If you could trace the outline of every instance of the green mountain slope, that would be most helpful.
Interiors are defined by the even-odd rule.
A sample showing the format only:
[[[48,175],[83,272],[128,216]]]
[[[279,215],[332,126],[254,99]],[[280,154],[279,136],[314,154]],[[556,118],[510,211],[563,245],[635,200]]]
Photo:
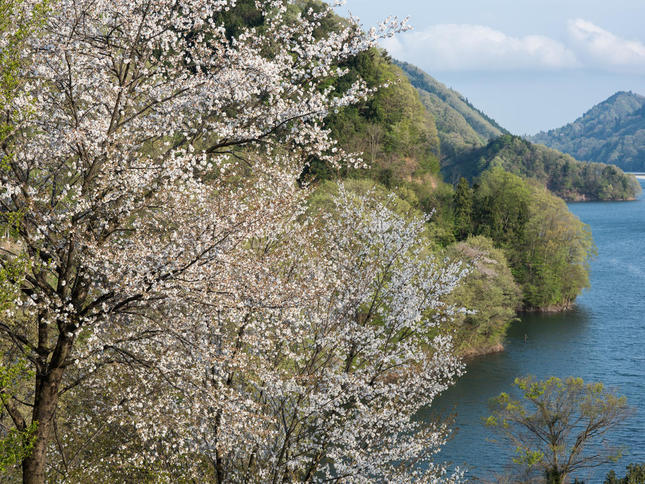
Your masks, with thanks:
[[[342,178],[369,178],[388,188],[407,191],[406,197],[418,208],[427,212],[435,212],[434,220],[443,220],[444,212],[441,199],[450,198],[452,188],[441,182],[439,154],[440,142],[434,118],[421,102],[418,91],[411,85],[403,71],[393,63],[384,50],[372,49],[349,60],[340,67],[347,69],[347,74],[336,83],[334,87],[343,91],[359,78],[363,79],[370,88],[376,89],[376,93],[366,101],[342,108],[328,117],[324,123],[341,148],[348,152],[360,153],[367,166],[359,170],[344,165],[339,169],[315,158],[302,175],[302,181],[317,182]]]
[[[527,178],[536,180],[546,186],[549,190],[567,200],[619,200],[632,198],[640,191],[640,186],[634,177],[628,176],[618,167],[599,163],[580,162],[568,155],[541,145],[533,144],[517,136],[505,135],[494,140],[484,147],[475,149],[461,157],[452,164],[443,167],[446,176],[453,179],[462,176],[471,180],[492,167],[498,166],[511,173]]]
[[[544,146],[533,144],[514,136],[485,114],[470,104],[464,96],[442,84],[413,65],[397,62],[418,91],[422,102],[435,119],[441,146],[441,171],[447,183],[455,183],[462,176],[470,180],[480,175],[491,166],[500,166],[512,173],[539,181],[557,195],[569,200],[610,200],[633,199],[640,190],[640,186],[633,177],[627,176],[619,168],[596,163],[582,163],[570,156]],[[625,112],[635,109],[634,99],[621,99],[616,103],[616,111]]]
[[[492,139],[509,132],[495,121],[476,108],[462,95],[446,86],[418,68],[408,63],[395,61],[398,66],[405,72],[413,86],[417,88],[422,102],[435,119],[441,142],[442,159],[453,159],[469,149],[481,147]]]
[[[534,141],[570,154],[579,160],[609,163],[614,164],[627,171],[645,171],[645,97],[632,92],[619,92],[594,107],[577,120],[561,128],[539,133],[529,139]]]
[[[389,86],[381,88],[367,101],[345,108],[328,118],[327,125],[340,145],[348,151],[361,153],[377,177],[408,179],[412,178],[421,171],[438,174],[440,141],[434,119],[421,102],[418,93],[408,81],[404,74],[383,51],[373,49],[356,56],[341,66],[348,69],[348,74],[339,81],[336,87],[341,90],[347,89],[359,78],[363,79],[369,87],[376,89],[384,85]]]

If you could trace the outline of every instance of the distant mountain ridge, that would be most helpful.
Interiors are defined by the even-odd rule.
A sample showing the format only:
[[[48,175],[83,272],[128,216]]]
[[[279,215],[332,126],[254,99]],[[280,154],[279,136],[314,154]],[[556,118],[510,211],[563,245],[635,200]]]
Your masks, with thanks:
[[[440,142],[441,171],[446,182],[455,183],[463,176],[471,182],[485,171],[495,166],[500,166],[506,171],[538,181],[554,193],[567,200],[614,200],[633,199],[640,191],[640,186],[634,177],[626,176],[620,168],[602,163],[584,163],[560,151],[536,144],[513,135],[491,118],[475,107],[461,94],[449,88],[417,67],[404,62],[395,61],[418,91],[421,101],[434,119]],[[622,112],[633,111],[633,99],[615,103]]]
[[[546,132],[542,132],[527,138],[530,140],[570,154],[579,160],[614,164],[627,171],[645,171],[645,96],[632,92],[620,91],[595,106],[575,121],[563,127]]]

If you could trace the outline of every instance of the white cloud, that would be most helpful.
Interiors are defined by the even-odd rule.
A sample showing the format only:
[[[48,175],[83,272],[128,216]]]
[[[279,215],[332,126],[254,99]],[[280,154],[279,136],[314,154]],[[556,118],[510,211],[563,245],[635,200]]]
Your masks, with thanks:
[[[564,45],[548,37],[536,35],[520,37],[512,37],[486,26],[463,24],[445,24],[432,26],[426,30],[407,33],[386,41],[382,44],[395,57],[419,63],[431,70],[442,71],[471,70],[557,69],[577,67],[576,55]]]
[[[576,48],[579,57],[583,59],[585,64],[592,67],[610,70],[616,70],[638,72],[645,72],[645,44],[638,41],[621,38],[608,31],[603,29],[588,21],[581,19],[569,21],[568,29],[572,45]]]
[[[560,41],[541,35],[511,36],[487,26],[464,24],[442,24],[432,26],[424,30],[406,33],[383,41],[383,46],[396,58],[417,64],[431,71],[451,71],[558,70],[584,68],[636,73],[645,73],[645,46],[642,42],[624,39],[585,20],[577,19],[569,21],[567,41]]]

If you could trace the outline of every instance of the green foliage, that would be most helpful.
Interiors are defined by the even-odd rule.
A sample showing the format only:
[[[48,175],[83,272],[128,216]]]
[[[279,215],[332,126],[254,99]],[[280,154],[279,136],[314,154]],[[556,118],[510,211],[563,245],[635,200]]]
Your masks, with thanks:
[[[11,103],[22,84],[26,80],[18,78],[18,72],[22,64],[27,61],[21,55],[26,38],[41,26],[50,7],[50,0],[42,0],[27,9],[23,8],[23,0],[0,0],[0,33],[3,37],[3,45],[0,51],[0,142],[3,146],[3,155],[0,159],[0,170],[6,170],[14,154],[11,149],[15,126],[14,121],[15,114],[12,110]],[[12,235],[18,230],[23,213],[3,210],[0,216],[0,232]]]
[[[0,269],[0,311],[6,311],[12,308],[20,290],[20,286],[24,279],[28,267],[26,258],[21,256],[4,261]]]
[[[0,439],[0,472],[6,471],[12,466],[16,464],[29,454],[34,445],[37,423],[35,422],[23,428],[14,428],[7,431]],[[0,365],[0,404],[5,405],[10,405],[10,401],[18,390],[21,383],[32,376],[32,372],[29,371],[27,363],[22,359],[14,363],[6,366]]]
[[[521,292],[514,280],[503,251],[494,247],[492,240],[482,236],[476,236],[448,247],[446,254],[450,260],[460,260],[472,269],[449,298],[450,303],[464,308],[469,312],[457,314],[453,322],[454,333],[453,338],[458,354],[468,356],[500,349],[509,324],[515,317],[517,309],[521,302]]]
[[[628,416],[630,411],[625,398],[606,389],[602,383],[586,383],[580,378],[570,377],[564,380],[554,377],[544,380],[535,380],[532,376],[515,379],[515,386],[522,397],[517,399],[505,392],[490,401],[492,415],[484,421],[487,426],[499,432],[516,450],[515,463],[526,476],[532,472],[545,477],[548,483],[561,484],[575,471],[615,460],[622,452],[621,448],[611,447],[602,439],[604,435]],[[599,444],[603,444],[601,450],[597,448]]]
[[[400,69],[393,64],[384,51],[373,49],[356,56],[342,66],[349,70],[348,74],[339,80],[336,87],[341,90],[348,87],[359,78],[363,78],[370,88],[379,88],[375,95],[365,102],[344,108],[328,118],[327,125],[341,146],[347,151],[361,153],[368,164],[368,169],[352,173],[347,170],[337,173],[319,160],[314,160],[304,178],[321,180],[342,176],[365,176],[375,179],[387,187],[393,187],[405,181],[422,180],[428,175],[436,175],[439,170],[439,141],[434,121],[422,104],[417,93]]]
[[[588,263],[595,250],[589,228],[570,212],[563,201],[542,188],[537,188],[533,192],[530,208],[530,216],[524,240],[516,248],[516,257],[517,263],[515,273],[518,280],[523,286],[525,305],[531,308],[539,308],[550,306],[568,307],[582,290],[589,286]]]
[[[254,0],[240,0],[227,13],[218,13],[214,20],[218,24],[225,26],[227,38],[231,39],[235,37],[247,27],[260,27],[265,21],[260,9],[257,8]]]
[[[310,167],[303,175],[303,179],[320,181],[341,178],[364,178],[372,180],[393,191],[415,208],[427,213],[433,213],[431,229],[438,244],[445,246],[453,242],[452,188],[440,181],[439,172],[439,140],[433,119],[422,104],[416,91],[399,68],[394,65],[385,52],[373,49],[355,57],[341,67],[349,69],[349,73],[341,79],[336,87],[340,89],[346,88],[358,78],[364,79],[369,87],[379,88],[374,97],[363,103],[347,107],[329,117],[327,124],[341,147],[350,152],[361,152],[369,167],[359,170],[340,169],[340,173],[318,160],[312,160]]]
[[[377,90],[374,96],[360,104],[346,107],[330,116],[326,122],[341,147],[347,151],[361,153],[367,164],[367,169],[351,170],[345,167],[337,170],[315,158],[302,176],[303,181],[321,181],[342,178],[363,178],[371,180],[394,192],[416,209],[433,214],[431,229],[439,244],[447,245],[453,242],[451,205],[452,189],[439,180],[439,139],[434,121],[421,102],[417,92],[400,69],[395,66],[384,51],[373,49],[351,59],[341,67],[348,69],[348,74],[336,82],[335,89],[344,90],[358,79],[363,79],[368,86]],[[330,24],[320,28],[332,30],[337,26]]]
[[[494,167],[483,174],[474,190],[473,233],[490,237],[498,247],[505,251],[515,278],[522,288],[525,308],[567,307],[588,284],[588,261],[593,253],[593,245],[590,230],[568,210],[565,203],[542,187],[534,185],[498,167]]]
[[[539,450],[535,451],[529,449],[522,446],[518,446],[515,450],[515,457],[512,459],[514,463],[523,466],[529,467],[533,467],[537,465],[544,460],[545,456],[543,452]]]
[[[18,77],[19,70],[27,60],[22,55],[23,46],[28,36],[41,26],[50,6],[49,0],[43,0],[25,9],[23,0],[0,0],[0,33],[3,37],[3,44],[0,50],[0,110],[2,117],[0,124],[0,141],[3,145],[5,155],[0,161],[0,169],[5,169],[12,154],[11,147],[11,139],[14,133],[14,113],[10,106],[24,80]],[[13,399],[21,384],[32,375],[25,361],[3,352],[0,347],[0,404],[7,410],[11,409],[19,424],[14,428],[8,428],[0,419],[0,427],[7,430],[2,432],[0,439],[0,472],[5,472],[29,454],[34,444],[37,421],[28,425],[20,421],[22,417],[13,404]],[[0,310],[7,315],[15,310],[15,303],[19,289],[28,268],[26,260],[22,257],[15,257],[4,260],[0,269]],[[12,235],[19,229],[23,213],[9,212],[5,210],[0,217],[0,230],[6,235]],[[6,418],[3,411],[0,418]],[[3,244],[11,243],[5,240]]]
[[[618,167],[596,163],[588,163],[578,162],[570,156],[540,145],[536,145],[516,136],[505,135],[491,141],[488,145],[465,154],[454,165],[443,167],[448,177],[460,175],[472,180],[487,169],[497,166],[522,177],[535,179],[557,195],[570,200],[618,200],[634,198],[640,191],[640,186],[634,177],[626,175]]]
[[[0,400],[4,401],[9,395],[13,393],[18,382],[23,378],[30,376],[27,365],[25,361],[20,361],[8,367],[0,366]]]
[[[20,85],[24,81],[18,78],[17,73],[23,60],[19,54],[26,39],[31,33],[41,25],[49,7],[50,0],[42,0],[29,9],[23,12],[21,8],[22,0],[0,0],[0,32],[3,36],[3,46],[0,50],[0,110],[10,117],[8,122],[5,118],[0,126],[0,141],[4,141],[11,132],[11,113],[6,113],[7,106]]]
[[[525,239],[526,226],[529,219],[529,207],[531,200],[531,187],[524,180],[501,169],[495,169],[484,173],[475,187],[474,196],[474,202],[476,209],[473,215],[474,226],[474,233],[485,235],[493,239],[497,246],[507,249],[511,248],[519,241]]]
[[[25,457],[29,455],[33,447],[35,439],[35,432],[37,427],[37,423],[32,423],[28,428],[22,431],[12,429],[2,438],[0,438],[0,472],[4,472],[21,461]]]
[[[645,464],[629,464],[627,467],[627,472],[624,478],[618,478],[616,474],[613,470],[609,472],[603,484],[645,484]]]
[[[454,198],[454,231],[456,240],[462,240],[466,238],[471,234],[473,227],[473,192],[467,180],[462,177],[456,187]]]
[[[414,195],[416,202],[409,202],[414,206],[426,213],[432,213],[432,217],[430,221],[430,229],[434,241],[441,247],[446,247],[455,242],[454,234],[453,205],[454,192],[451,186],[436,179],[430,179],[426,182],[416,182],[405,184]],[[405,193],[403,188],[399,186],[398,193]]]
[[[12,422],[17,425],[0,435],[0,471],[5,471],[19,462],[28,455],[34,445],[37,422],[33,422],[28,425],[23,422],[18,423]],[[12,400],[14,396],[18,394],[22,384],[34,376],[26,361],[21,359],[16,359],[14,355],[3,352],[0,347],[0,409],[3,405],[6,409],[15,408]],[[11,259],[4,260],[0,269],[0,310],[6,315],[15,314],[17,310],[16,301],[28,267],[26,257],[16,257]],[[21,324],[15,316],[9,324]],[[4,426],[0,414],[0,426]]]
[[[619,92],[594,107],[574,122],[558,129],[540,133],[530,138],[534,142],[544,144],[569,154],[580,160],[615,164],[626,171],[645,171],[645,97],[631,92]]]

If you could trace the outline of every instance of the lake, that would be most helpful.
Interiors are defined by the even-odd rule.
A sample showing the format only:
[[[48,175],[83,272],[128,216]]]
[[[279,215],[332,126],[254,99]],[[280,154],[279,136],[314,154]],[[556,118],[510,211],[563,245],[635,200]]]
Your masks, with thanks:
[[[491,478],[495,473],[502,473],[512,456],[512,450],[487,441],[493,435],[481,423],[481,418],[487,416],[487,401],[503,391],[510,391],[515,376],[534,375],[539,378],[578,376],[588,382],[601,381],[625,395],[636,413],[611,434],[611,442],[627,446],[629,454],[617,463],[578,473],[575,477],[584,478],[587,483],[602,482],[608,471],[613,468],[621,477],[628,462],[645,462],[645,201],[642,197],[636,202],[594,202],[569,204],[570,210],[591,227],[599,255],[591,263],[591,287],[578,298],[575,309],[561,314],[533,314],[525,316],[510,328],[504,352],[479,358],[468,364],[467,373],[456,385],[439,398],[428,412],[456,413],[457,433],[438,456],[437,460],[445,460],[462,467],[467,464],[469,477]]]

